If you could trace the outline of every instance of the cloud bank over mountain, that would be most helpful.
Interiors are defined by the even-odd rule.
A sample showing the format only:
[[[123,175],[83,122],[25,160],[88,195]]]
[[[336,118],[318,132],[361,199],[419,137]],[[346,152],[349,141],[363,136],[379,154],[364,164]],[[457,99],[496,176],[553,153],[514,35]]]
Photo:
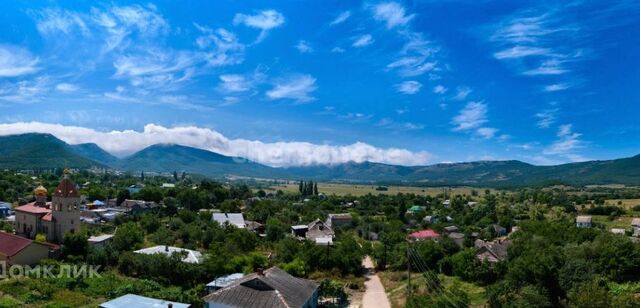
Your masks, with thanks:
[[[28,133],[49,133],[70,144],[95,143],[105,150],[117,156],[125,156],[155,144],[178,144],[212,151],[225,155],[242,157],[260,163],[272,166],[304,166],[324,164],[337,164],[351,162],[362,162],[367,161],[400,165],[423,165],[428,163],[432,156],[426,151],[415,152],[398,148],[380,148],[361,142],[357,142],[347,145],[324,145],[305,142],[276,142],[268,143],[256,140],[236,139],[230,139],[215,130],[193,126],[167,127],[154,124],[145,125],[143,131],[127,130],[102,132],[89,128],[39,122],[18,122],[14,123],[0,124],[0,136]]]

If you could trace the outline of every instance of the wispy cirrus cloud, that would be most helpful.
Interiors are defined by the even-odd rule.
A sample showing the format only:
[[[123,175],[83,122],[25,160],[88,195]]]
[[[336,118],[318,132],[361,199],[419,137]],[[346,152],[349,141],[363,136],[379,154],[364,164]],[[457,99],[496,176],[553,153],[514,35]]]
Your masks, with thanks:
[[[349,10],[342,12],[335,18],[335,19],[330,22],[330,25],[333,26],[344,23],[345,21],[351,17],[351,11],[347,11]]]
[[[409,15],[408,16],[404,6],[397,2],[382,2],[372,6],[371,9],[375,20],[383,22],[386,24],[387,29],[391,29],[400,26],[406,25],[414,16],[413,14]]]
[[[75,91],[79,90],[79,87],[77,85],[68,83],[60,83],[55,86],[55,89],[60,92],[67,93],[75,92]]]
[[[401,93],[410,95],[418,93],[422,87],[421,83],[417,81],[405,81],[395,85],[397,91]]]
[[[565,124],[558,127],[557,138],[550,146],[543,150],[544,155],[560,156],[571,161],[582,161],[587,160],[575,151],[585,147],[585,142],[581,138],[582,134],[574,132],[572,124]]]
[[[370,34],[365,34],[355,37],[354,37],[353,41],[352,46],[357,48],[361,47],[365,47],[372,44],[374,41],[373,36]]]
[[[433,93],[438,94],[445,94],[448,90],[445,86],[441,85],[435,85],[433,89]]]
[[[571,87],[571,85],[567,83],[555,83],[557,84],[552,84],[544,86],[543,89],[546,92],[555,92],[565,90]]]
[[[553,124],[555,123],[559,109],[555,108],[556,109],[549,109],[538,112],[535,116],[538,120],[536,124],[539,128],[548,128]]]
[[[257,39],[256,38],[256,43],[262,42],[267,35],[269,31],[278,27],[285,23],[285,18],[283,14],[273,9],[259,11],[252,15],[239,13],[234,16],[233,23],[237,25],[241,24],[253,28],[260,29],[261,31]]]
[[[465,100],[472,91],[472,89],[468,87],[464,86],[458,86],[456,89],[456,93],[452,98],[452,99],[457,100]]]
[[[230,156],[245,158],[256,162],[273,166],[305,166],[323,164],[337,164],[351,162],[363,162],[367,161],[403,165],[423,165],[430,161],[432,155],[425,151],[411,151],[399,148],[380,148],[361,142],[344,145],[323,145],[297,141],[268,143],[257,140],[237,139],[231,139],[214,130],[195,126],[185,126],[169,127],[153,124],[147,124],[142,131],[130,130],[97,131],[91,128],[36,122],[18,122],[16,123],[0,124],[0,135],[6,135],[28,133],[49,133],[70,144],[95,143],[110,153],[120,156],[127,155],[152,145],[160,143],[169,144],[177,144],[194,147]]]
[[[456,131],[464,131],[477,128],[488,122],[487,115],[487,104],[482,102],[469,102],[452,120],[452,124],[455,126],[453,130]]]
[[[309,42],[305,40],[299,40],[295,46],[294,47],[301,53],[312,53],[314,50]]]
[[[38,64],[40,60],[36,57],[32,56],[30,52],[26,49],[9,45],[0,45],[0,77],[15,77],[32,74],[39,70]]]
[[[295,75],[276,81],[273,88],[265,93],[269,99],[275,100],[280,99],[290,99],[300,103],[307,103],[316,99],[310,94],[317,89],[316,80],[313,76],[307,74],[305,75]]]

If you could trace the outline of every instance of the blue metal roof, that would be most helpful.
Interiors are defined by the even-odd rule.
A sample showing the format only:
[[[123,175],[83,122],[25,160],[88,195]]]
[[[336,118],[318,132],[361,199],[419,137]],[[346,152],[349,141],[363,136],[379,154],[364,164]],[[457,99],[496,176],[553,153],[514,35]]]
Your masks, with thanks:
[[[166,308],[171,303],[173,308],[187,308],[191,305],[182,303],[168,301],[131,294],[127,294],[107,302],[101,304],[100,307],[105,308],[121,308],[144,307],[159,307]]]

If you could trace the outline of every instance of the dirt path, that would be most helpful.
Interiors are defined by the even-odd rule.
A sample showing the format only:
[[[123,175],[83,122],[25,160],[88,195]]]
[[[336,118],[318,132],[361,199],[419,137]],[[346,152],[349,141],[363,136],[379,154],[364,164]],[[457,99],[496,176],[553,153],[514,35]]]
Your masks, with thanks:
[[[369,256],[368,256],[363,260],[362,264],[367,271],[366,276],[365,274],[366,280],[365,284],[366,290],[362,302],[362,308],[390,308],[391,306],[388,298],[385,292],[385,290],[378,276],[375,272],[373,264]]]

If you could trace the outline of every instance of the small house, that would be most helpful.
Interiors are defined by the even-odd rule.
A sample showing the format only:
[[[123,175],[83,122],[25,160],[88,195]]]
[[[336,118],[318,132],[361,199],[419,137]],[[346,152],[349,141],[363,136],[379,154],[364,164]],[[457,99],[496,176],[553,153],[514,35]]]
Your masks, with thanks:
[[[497,236],[503,236],[507,235],[507,229],[497,224],[493,224],[492,227],[494,231]]]
[[[415,205],[411,207],[406,211],[406,215],[407,214],[415,215],[423,213],[426,209],[426,207],[422,206]]]
[[[426,230],[422,230],[410,233],[408,236],[411,240],[417,241],[426,240],[437,240],[440,236],[440,234],[434,230],[430,229],[424,229]]]
[[[155,246],[134,251],[134,253],[145,254],[150,255],[159,254],[163,254],[169,256],[173,255],[174,253],[182,255],[182,261],[186,263],[191,263],[198,264],[203,261],[203,257],[201,253],[197,251],[183,248],[161,245],[157,245],[159,246]]]
[[[238,228],[243,229],[247,226],[246,225],[243,214],[241,213],[213,213],[212,216],[212,220],[217,222],[221,225],[223,226],[228,223],[228,224],[236,226]]]
[[[422,221],[427,224],[434,224],[438,222],[438,220],[436,216],[432,215],[427,215],[429,216],[425,216]]]
[[[37,242],[27,238],[4,232],[0,232],[0,261],[6,262],[9,265],[31,265],[39,263],[41,260],[49,258],[50,255],[59,249],[59,246],[54,244],[43,242]]]
[[[114,236],[113,234],[104,234],[96,236],[92,236],[88,238],[89,245],[95,248],[103,247],[112,242],[112,240]]]
[[[446,236],[448,237],[454,241],[460,248],[464,247],[465,235],[465,234],[458,232],[454,232],[450,233]]]
[[[351,225],[353,220],[352,215],[349,213],[341,213],[339,214],[328,214],[328,217],[326,223],[329,227],[334,228],[342,227]]]
[[[495,263],[500,262],[506,260],[508,253],[508,249],[511,244],[511,241],[505,240],[498,240],[490,242],[484,242],[480,240],[476,240],[475,246],[477,247],[475,255],[480,261],[485,262]]]
[[[622,235],[625,235],[626,232],[625,229],[621,228],[614,228],[610,229],[610,231],[612,234]]]
[[[444,232],[448,234],[451,233],[458,232],[459,230],[460,229],[456,226],[446,226],[448,227],[444,227]]]
[[[313,241],[319,245],[332,245],[332,241],[335,234],[332,228],[326,225],[327,224],[318,219],[308,225],[308,229],[305,235],[306,239]]]
[[[295,277],[277,267],[273,267],[263,271],[258,269],[258,272],[243,277],[235,281],[230,285],[204,296],[203,299],[206,308],[221,307],[263,307],[286,308],[295,307],[314,308],[318,307],[318,292],[319,284],[313,281]]]
[[[581,228],[591,228],[592,226],[592,216],[582,216],[582,215],[576,217],[576,227]]]

